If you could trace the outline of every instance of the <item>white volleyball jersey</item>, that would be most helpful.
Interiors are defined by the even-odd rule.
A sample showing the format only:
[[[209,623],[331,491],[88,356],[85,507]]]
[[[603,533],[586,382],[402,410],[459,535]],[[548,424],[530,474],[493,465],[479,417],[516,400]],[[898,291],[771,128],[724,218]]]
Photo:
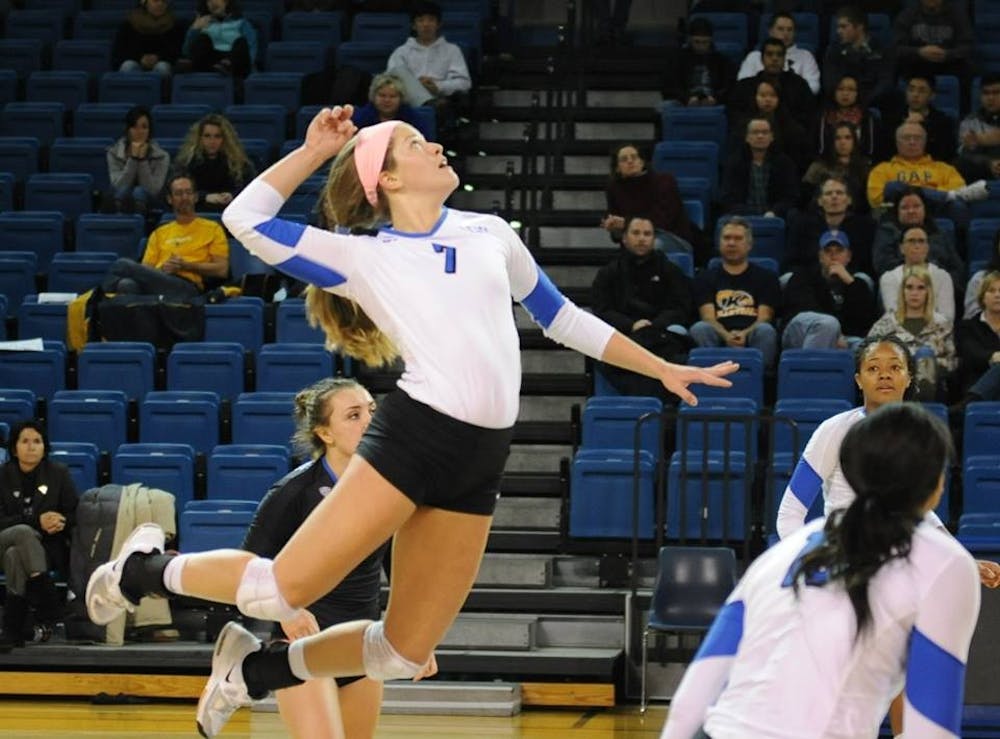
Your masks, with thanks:
[[[829,516],[832,511],[848,507],[856,496],[842,472],[839,459],[841,444],[849,429],[864,417],[866,412],[862,406],[838,414],[824,421],[816,428],[796,466],[779,506],[776,526],[779,537],[784,538],[803,526],[809,510],[818,495],[822,494],[824,502],[824,516]],[[932,524],[943,528],[943,524],[932,510],[926,516]]]
[[[767,551],[752,564],[723,607],[684,677],[671,704],[662,739],[690,739],[702,728],[713,739],[859,739],[876,737],[891,700],[905,684],[904,728],[906,736],[923,739],[953,739],[960,736],[966,657],[979,612],[980,586],[976,564],[959,543],[924,520],[915,530],[909,558],[892,560],[874,576],[867,587],[872,620],[859,637],[851,601],[839,582],[827,583],[824,576],[800,585],[797,597],[789,575],[801,555],[824,541],[824,519],[818,519]]]
[[[342,235],[274,217],[284,200],[268,183],[258,180],[243,190],[224,212],[223,219],[230,231],[255,255],[288,275],[357,302],[397,347],[406,365],[398,386],[408,395],[454,418],[486,428],[507,428],[515,422],[518,411],[521,373],[518,337],[510,297],[521,302],[549,337],[598,359],[615,329],[569,302],[540,270],[525,245],[507,223],[495,216],[444,209],[439,220],[428,233],[405,233],[386,228],[374,236]]]

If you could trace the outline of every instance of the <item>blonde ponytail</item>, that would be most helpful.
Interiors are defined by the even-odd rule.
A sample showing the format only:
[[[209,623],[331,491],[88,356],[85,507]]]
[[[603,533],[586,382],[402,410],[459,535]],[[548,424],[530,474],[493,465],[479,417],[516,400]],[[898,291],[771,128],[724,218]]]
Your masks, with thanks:
[[[325,335],[328,348],[358,359],[371,367],[378,367],[390,364],[400,355],[391,341],[375,324],[359,305],[353,301],[324,291],[313,285],[308,285],[305,292],[307,316],[310,325],[321,328]]]

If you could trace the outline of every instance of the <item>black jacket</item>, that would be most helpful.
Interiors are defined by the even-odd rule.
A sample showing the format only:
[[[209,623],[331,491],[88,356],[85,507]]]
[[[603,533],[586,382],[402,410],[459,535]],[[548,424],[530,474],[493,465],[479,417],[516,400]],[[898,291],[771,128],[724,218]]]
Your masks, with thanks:
[[[961,321],[958,326],[957,337],[958,355],[960,359],[960,374],[962,391],[966,390],[982,376],[990,368],[990,359],[993,353],[1000,351],[1000,337],[992,330],[990,326],[981,320],[981,313],[977,313],[973,318]]]
[[[812,125],[817,105],[816,97],[803,78],[796,73],[785,70],[778,75],[777,82],[781,89],[781,106],[804,130],[808,130]],[[761,71],[757,75],[737,81],[730,93],[726,103],[731,121],[736,121],[753,112],[755,107],[757,87],[760,81],[772,78],[768,73]]]
[[[838,280],[840,300],[836,298],[830,284],[823,275],[818,261],[811,266],[797,270],[792,275],[785,289],[783,301],[783,317],[786,322],[792,320],[798,313],[810,311],[832,315],[840,321],[842,334],[849,336],[866,336],[875,319],[875,298],[872,291],[863,279],[855,279],[850,285],[845,285]]]
[[[592,307],[596,315],[626,335],[632,334],[632,326],[637,320],[646,319],[661,331],[671,324],[690,325],[694,313],[691,280],[662,253],[654,250],[643,260],[638,260],[623,247],[617,256],[597,273],[592,286]]]
[[[860,47],[836,42],[829,45],[825,53],[822,65],[822,86],[824,95],[831,96],[842,77],[850,76],[858,81],[859,91],[859,102],[866,108],[882,104],[891,95],[895,76],[895,61],[891,52],[881,49],[870,41]]]
[[[789,220],[785,249],[786,261],[784,267],[790,269],[802,268],[815,265],[819,239],[823,232],[830,230],[822,213],[817,207],[813,206],[797,213],[796,217]],[[872,276],[872,244],[876,226],[870,217],[848,212],[838,228],[846,234],[849,240],[852,256],[850,266],[851,270],[864,272]]]
[[[30,515],[25,515],[21,487],[22,476],[16,459],[6,462],[0,469],[0,530],[21,524],[27,524],[41,533],[49,565],[65,574],[67,570],[71,531],[75,522],[78,494],[68,468],[60,463],[43,459],[36,469],[37,492],[33,495]],[[60,512],[66,519],[66,526],[60,533],[48,534],[42,532],[39,520],[41,514],[51,511]]]
[[[745,145],[730,157],[725,168],[721,184],[722,193],[720,198],[724,213],[747,215],[761,215],[769,210],[784,218],[788,211],[797,202],[799,191],[799,182],[798,173],[795,163],[788,155],[773,150],[769,151],[766,158],[770,165],[767,198],[768,207],[762,210],[748,206],[752,157],[749,146]]]
[[[723,104],[735,80],[735,67],[728,58],[713,48],[708,54],[702,55],[696,54],[686,45],[669,54],[669,61],[666,71],[663,89],[664,99],[676,99],[685,104],[692,95],[696,93],[695,69],[700,65],[704,65],[709,77],[708,81],[717,104]]]

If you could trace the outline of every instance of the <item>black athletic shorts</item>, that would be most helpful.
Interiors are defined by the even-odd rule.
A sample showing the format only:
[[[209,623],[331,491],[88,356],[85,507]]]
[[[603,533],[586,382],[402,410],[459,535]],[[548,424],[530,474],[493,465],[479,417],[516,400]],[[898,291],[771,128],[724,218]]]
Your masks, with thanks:
[[[393,485],[418,505],[474,514],[492,515],[499,495],[500,480],[509,452],[514,428],[488,429],[457,420],[411,398],[401,390],[393,390],[380,404],[356,451]]]

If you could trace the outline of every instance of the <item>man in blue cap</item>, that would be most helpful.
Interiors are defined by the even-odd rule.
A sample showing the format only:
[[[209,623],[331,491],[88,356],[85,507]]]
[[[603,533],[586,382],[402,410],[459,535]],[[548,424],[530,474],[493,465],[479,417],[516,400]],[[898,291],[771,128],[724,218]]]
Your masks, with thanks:
[[[850,242],[845,231],[829,230],[820,235],[817,262],[794,271],[785,288],[784,305],[787,323],[782,336],[782,347],[820,349],[851,347],[867,334],[875,318],[875,301],[871,278],[863,273],[851,273],[848,268],[851,260]]]

